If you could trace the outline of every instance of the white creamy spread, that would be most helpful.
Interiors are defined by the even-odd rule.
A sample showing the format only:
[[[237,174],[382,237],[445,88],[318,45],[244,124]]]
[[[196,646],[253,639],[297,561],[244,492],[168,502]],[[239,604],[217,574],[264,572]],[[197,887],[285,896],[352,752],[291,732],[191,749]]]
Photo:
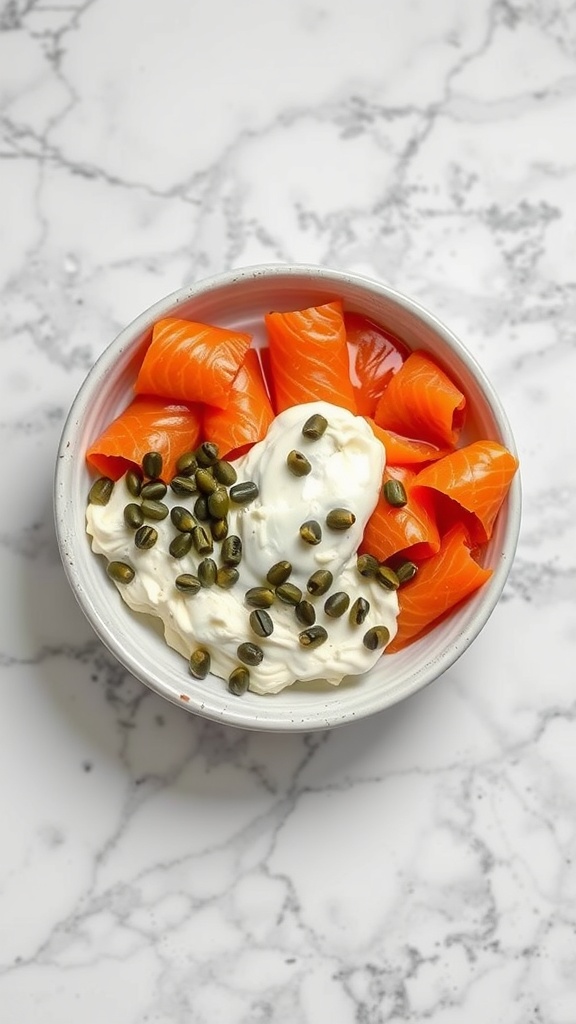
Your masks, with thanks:
[[[243,641],[259,644],[265,654],[259,666],[249,668],[251,690],[261,694],[277,692],[297,681],[324,679],[336,686],[344,677],[365,672],[379,659],[383,650],[370,651],[363,645],[363,636],[372,626],[385,626],[394,638],[398,605],[397,594],[358,574],[355,556],[367,522],[377,502],[386,454],[365,420],[341,408],[322,402],[292,407],[276,417],[265,438],[234,463],[239,481],[255,481],[260,495],[248,506],[231,505],[228,534],[241,537],[243,548],[239,581],[228,591],[215,585],[188,596],[175,588],[175,578],[184,573],[196,574],[201,557],[194,550],[179,560],[170,556],[168,547],[177,532],[169,517],[149,524],[159,532],[153,548],[141,551],[134,545],[134,532],[124,522],[123,509],[132,500],[123,479],[117,482],[107,506],[89,504],[87,511],[87,531],[92,537],[92,550],[111,560],[125,561],[136,570],[131,583],[117,585],[123,599],[133,610],[158,616],[163,622],[166,642],[187,658],[199,646],[211,653],[211,672],[226,679],[240,664],[236,650]],[[312,650],[301,646],[297,637],[306,627],[297,621],[293,607],[276,600],[268,612],[275,627],[270,637],[261,638],[252,631],[244,596],[248,588],[265,585],[267,571],[279,560],[289,560],[293,568],[289,579],[316,608],[316,624],[326,627],[328,640]],[[323,612],[327,596],[343,590],[350,596],[350,608],[357,597],[365,597],[371,607],[362,626],[351,624],[348,613],[332,619]],[[312,598],[306,591],[307,580],[316,569],[328,569],[335,579],[328,593]],[[326,515],[334,508],[347,508],[357,517],[349,530],[332,530],[326,526]],[[322,414],[329,424],[321,439],[313,441],[302,436],[302,426],[312,414]],[[285,458],[294,449],[303,453],[313,466],[309,474],[298,478],[288,470]],[[322,542],[313,546],[302,540],[298,529],[306,520],[316,520],[322,528]],[[168,491],[164,503],[192,508],[196,495],[187,500]],[[219,566],[220,543],[215,542],[212,557]]]

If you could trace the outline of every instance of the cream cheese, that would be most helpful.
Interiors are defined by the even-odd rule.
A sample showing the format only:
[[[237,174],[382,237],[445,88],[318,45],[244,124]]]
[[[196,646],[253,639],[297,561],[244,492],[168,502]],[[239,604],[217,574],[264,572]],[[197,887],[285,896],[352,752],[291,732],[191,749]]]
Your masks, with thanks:
[[[240,664],[236,651],[241,642],[259,643],[265,655],[259,666],[250,668],[250,690],[261,694],[275,693],[297,681],[324,679],[336,685],[346,676],[364,673],[379,659],[382,650],[368,651],[361,640],[370,626],[385,625],[392,639],[396,633],[397,595],[358,575],[355,556],[367,522],[377,502],[386,453],[364,419],[327,403],[313,403],[288,409],[274,420],[265,438],[234,463],[239,481],[252,480],[258,485],[259,497],[246,507],[233,505],[229,514],[229,533],[241,537],[243,549],[239,580],[232,589],[202,588],[196,595],[185,595],[175,588],[175,578],[182,573],[196,573],[200,558],[194,550],[183,558],[174,560],[167,549],[177,531],[169,518],[152,524],[158,532],[158,542],[149,550],[136,549],[133,531],[124,523],[123,508],[132,500],[123,479],[117,482],[107,506],[88,505],[87,526],[95,553],[133,565],[136,575],[129,585],[117,584],[122,597],[133,610],[158,616],[163,622],[166,642],[187,658],[198,646],[210,651],[212,673],[225,678]],[[310,650],[300,645],[297,634],[306,627],[297,622],[293,608],[277,600],[268,611],[275,626],[271,636],[263,639],[253,634],[244,597],[247,588],[264,584],[271,565],[284,558],[293,564],[290,579],[316,607],[316,624],[326,627],[329,639],[319,647]],[[358,596],[365,596],[371,607],[363,626],[352,626],[347,613],[335,620],[324,613],[325,598],[341,589],[350,596],[351,605]],[[306,581],[316,569],[328,569],[334,577],[333,585],[323,597],[313,598],[306,592]],[[332,530],[326,526],[326,515],[333,508],[346,508],[355,515],[355,524],[345,532]],[[302,424],[316,412],[327,418],[328,428],[319,440],[311,441],[302,436]],[[313,466],[308,476],[296,477],[287,468],[286,457],[293,448],[303,453]],[[322,527],[322,541],[312,546],[301,540],[299,525],[312,518]],[[174,496],[170,490],[164,500],[169,507],[176,505],[193,506],[193,501]],[[213,559],[219,563],[220,544],[215,542]]]

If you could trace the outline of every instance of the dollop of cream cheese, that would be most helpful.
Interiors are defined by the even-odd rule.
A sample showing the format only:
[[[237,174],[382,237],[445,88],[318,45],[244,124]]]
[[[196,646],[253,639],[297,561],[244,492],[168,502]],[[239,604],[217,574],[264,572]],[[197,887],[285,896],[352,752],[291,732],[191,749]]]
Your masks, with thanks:
[[[365,420],[337,406],[321,402],[292,407],[275,418],[265,438],[234,463],[239,482],[251,480],[257,484],[260,496],[247,506],[231,505],[228,533],[241,537],[243,549],[239,581],[228,591],[213,585],[189,596],[177,590],[174,580],[182,573],[196,574],[201,557],[193,550],[180,560],[170,556],[168,548],[177,532],[170,519],[151,523],[158,532],[158,541],[150,550],[139,550],[134,543],[134,532],[124,523],[123,508],[132,498],[123,479],[117,482],[107,506],[90,504],[87,509],[87,530],[92,539],[92,550],[108,559],[127,562],[135,568],[135,579],[127,585],[117,584],[121,596],[133,611],[156,615],[163,623],[166,642],[186,658],[199,646],[211,654],[211,672],[226,679],[239,662],[236,648],[246,640],[258,644],[265,654],[259,666],[250,668],[250,690],[261,694],[276,693],[297,681],[325,680],[336,686],[344,677],[364,673],[379,659],[383,650],[370,651],[363,645],[363,636],[372,626],[386,626],[392,640],[397,630],[398,596],[357,573],[356,554],[367,522],[377,502],[386,454]],[[279,560],[289,560],[293,567],[290,580],[316,608],[316,624],[326,628],[328,641],[313,649],[304,648],[297,637],[305,627],[297,621],[293,607],[276,600],[269,610],[275,629],[269,638],[260,638],[252,631],[244,595],[250,587],[266,585],[266,573]],[[334,620],[323,611],[327,596],[343,590],[350,596],[350,605],[362,595],[371,607],[363,625],[352,625],[348,612]],[[306,582],[316,569],[328,569],[334,577],[328,593],[314,599],[306,592]],[[355,515],[354,525],[346,531],[330,530],[325,519],[333,508],[346,508]],[[304,423],[313,414],[321,414],[329,423],[324,435],[314,442],[301,435]],[[297,478],[287,467],[287,455],[294,449],[303,453],[312,465],[310,474]],[[316,520],[322,528],[322,542],[312,546],[301,539],[299,528],[306,520]],[[169,489],[164,503],[193,508],[194,498],[175,497]],[[213,558],[219,564],[220,544],[215,542]]]

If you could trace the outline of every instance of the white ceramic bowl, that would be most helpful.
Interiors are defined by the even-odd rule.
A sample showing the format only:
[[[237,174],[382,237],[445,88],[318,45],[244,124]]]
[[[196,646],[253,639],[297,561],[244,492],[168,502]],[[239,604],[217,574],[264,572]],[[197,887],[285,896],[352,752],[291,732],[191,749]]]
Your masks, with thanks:
[[[271,309],[289,310],[341,298],[347,310],[360,313],[392,330],[410,347],[432,352],[466,394],[468,402],[467,433],[498,440],[512,451],[516,451],[509,424],[490,383],[463,344],[432,315],[408,298],[379,283],[355,275],[309,266],[265,265],[233,271],[180,290],[159,301],[125,328],[97,360],[77,395],[65,425],[58,454],[55,481],[55,517],[62,562],[76,598],[101,640],[126,668],[158,694],[196,714],[236,726],[258,730],[301,731],[331,728],[381,711],[426,686],[454,663],[480,632],[497,603],[512,564],[519,530],[521,501],[519,476],[514,480],[483,561],[495,570],[490,580],[457,611],[419,641],[397,654],[382,657],[372,670],[337,687],[296,685],[276,695],[262,696],[248,693],[241,698],[230,696],[223,681],[211,675],[199,682],[188,675],[186,662],[165,643],[150,621],[131,612],[116,594],[104,572],[103,560],[92,553],[85,529],[86,497],[91,483],[84,456],[88,445],[128,402],[142,351],[154,322],[169,315],[245,329],[263,343],[263,315]]]

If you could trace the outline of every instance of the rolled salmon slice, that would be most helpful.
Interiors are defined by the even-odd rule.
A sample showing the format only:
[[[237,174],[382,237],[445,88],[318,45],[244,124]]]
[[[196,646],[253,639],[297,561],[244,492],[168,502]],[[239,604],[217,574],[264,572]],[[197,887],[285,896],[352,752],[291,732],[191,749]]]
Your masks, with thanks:
[[[167,482],[175,475],[177,458],[184,452],[195,448],[200,440],[201,421],[198,409],[184,404],[169,403],[164,399],[152,396],[137,396],[130,404],[102,433],[88,448],[86,455],[89,465],[99,473],[117,481],[128,469],[140,466],[143,456],[150,451],[157,451],[163,456],[162,478]]]
[[[414,351],[406,360],[400,369],[391,379],[378,403],[374,416],[375,421],[379,426],[409,438],[415,438],[442,447],[453,448],[457,442],[464,419],[466,400],[463,394],[429,356],[420,351]]]
[[[258,355],[254,349],[249,349],[241,366],[232,384],[229,403],[226,409],[222,410],[206,406],[203,416],[203,434],[204,438],[216,443],[221,457],[240,454],[239,449],[245,450],[249,446],[263,439],[274,418],[272,407],[267,393]]]
[[[288,313],[271,312],[265,316],[268,337],[275,412],[279,413],[292,406],[318,401],[326,401],[347,409],[354,414],[358,410],[349,371],[349,357],[342,306],[340,300],[322,305]]]
[[[187,402],[203,402],[224,409],[228,404],[231,385],[251,344],[251,336],[245,333],[181,319],[167,318],[154,324],[152,339],[146,353],[135,384],[135,393],[140,394],[150,394]]]
[[[398,591],[399,609],[397,634],[385,650],[386,654],[397,652],[427,632],[445,614],[483,585],[492,576],[492,570],[481,567],[474,559],[467,542],[467,533],[463,524],[456,524],[446,535],[437,554],[422,563],[415,577]]]
[[[425,492],[413,493],[413,483],[417,477],[416,473],[408,468],[387,466],[383,479],[383,483],[390,479],[399,480],[405,488],[408,500],[404,507],[394,507],[387,502],[381,492],[375,509],[367,523],[359,550],[363,553],[370,553],[381,561],[385,561],[400,553],[412,559],[425,559],[438,552],[440,545],[440,537],[435,517],[433,496]]]
[[[440,459],[449,454],[451,449],[438,447],[427,442],[405,437],[401,435],[378,426],[373,420],[367,417],[367,421],[370,425],[374,434],[383,445],[386,452],[386,463],[392,465],[420,465]]]

